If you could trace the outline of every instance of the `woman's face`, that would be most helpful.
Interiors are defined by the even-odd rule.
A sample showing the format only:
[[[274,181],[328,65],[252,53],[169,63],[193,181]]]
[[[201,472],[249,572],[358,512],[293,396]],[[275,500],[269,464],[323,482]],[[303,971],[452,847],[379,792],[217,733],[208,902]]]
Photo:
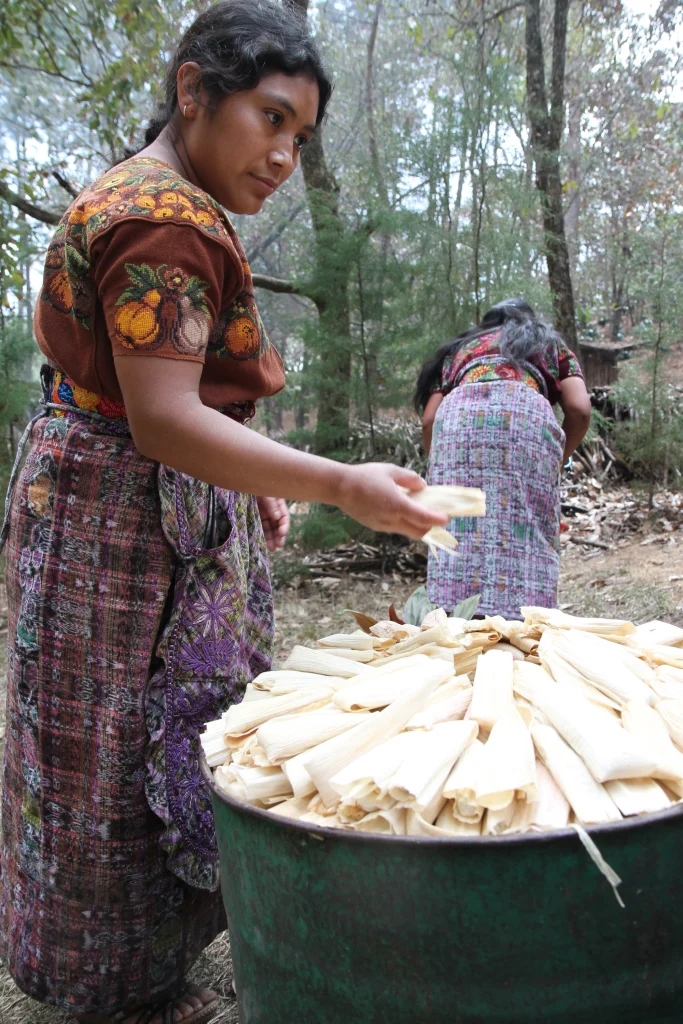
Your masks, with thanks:
[[[265,200],[290,177],[298,163],[300,151],[314,132],[319,100],[319,89],[314,79],[302,74],[292,76],[277,72],[264,77],[255,88],[230,95],[223,99],[213,113],[208,109],[208,97],[200,88],[200,103],[193,99],[192,86],[196,65],[187,64],[178,73],[178,101],[182,139],[198,184],[230,212],[238,214],[254,214],[259,212]],[[178,154],[183,158],[182,143]]]

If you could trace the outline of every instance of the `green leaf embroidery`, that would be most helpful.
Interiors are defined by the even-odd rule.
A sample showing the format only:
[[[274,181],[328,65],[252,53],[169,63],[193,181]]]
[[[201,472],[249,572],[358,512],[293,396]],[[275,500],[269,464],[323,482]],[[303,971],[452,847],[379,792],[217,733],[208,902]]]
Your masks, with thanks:
[[[145,291],[159,287],[159,280],[156,273],[152,268],[145,264],[137,265],[130,263],[126,263],[125,268],[131,282],[139,288],[144,288]]]

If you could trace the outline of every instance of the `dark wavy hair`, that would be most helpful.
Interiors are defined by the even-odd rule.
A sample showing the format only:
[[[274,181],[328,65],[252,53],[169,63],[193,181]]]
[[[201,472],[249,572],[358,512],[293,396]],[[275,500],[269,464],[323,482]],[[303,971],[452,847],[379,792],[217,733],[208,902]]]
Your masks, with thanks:
[[[319,86],[319,101],[316,124],[321,124],[334,86],[316,47],[309,34],[305,17],[290,5],[282,5],[269,0],[222,0],[199,15],[181,39],[167,67],[162,97],[155,114],[150,120],[144,135],[145,146],[151,144],[171,120],[177,107],[177,72],[184,63],[194,62],[199,66],[202,84],[209,97],[210,110],[215,110],[221,100],[228,95],[255,88],[262,79],[271,73],[280,72],[290,75],[302,74],[310,76]]]
[[[523,362],[536,363],[560,338],[556,331],[536,316],[531,306],[524,299],[510,298],[498,303],[486,312],[478,325],[462,332],[454,339],[443,344],[423,365],[418,378],[413,400],[415,409],[419,414],[423,411],[435,387],[440,382],[444,360],[455,354],[462,345],[497,328],[503,328],[500,344],[501,353],[514,367]]]

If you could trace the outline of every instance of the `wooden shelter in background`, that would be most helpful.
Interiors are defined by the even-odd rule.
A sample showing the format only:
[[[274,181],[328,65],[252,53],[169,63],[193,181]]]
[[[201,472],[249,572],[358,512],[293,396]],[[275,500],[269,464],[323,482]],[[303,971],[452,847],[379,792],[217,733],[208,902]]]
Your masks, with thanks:
[[[608,387],[618,380],[619,364],[629,357],[634,347],[634,343],[630,342],[607,343],[603,342],[581,340],[579,344],[579,356],[588,390],[597,387]]]

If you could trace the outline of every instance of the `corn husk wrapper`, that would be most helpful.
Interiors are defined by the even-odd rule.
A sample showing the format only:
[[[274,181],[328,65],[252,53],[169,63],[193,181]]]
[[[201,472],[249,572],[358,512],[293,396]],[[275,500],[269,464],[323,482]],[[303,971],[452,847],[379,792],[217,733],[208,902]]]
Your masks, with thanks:
[[[271,764],[277,765],[325,741],[356,727],[367,716],[346,714],[335,709],[279,717],[268,721],[259,727],[256,734],[257,740],[265,752]]]
[[[340,649],[362,651],[372,651],[383,650],[390,646],[387,640],[359,630],[349,634],[344,633],[334,634],[318,639],[317,643],[322,648],[331,649],[331,654]]]
[[[270,695],[269,691],[257,688],[251,683],[246,686],[243,698],[241,703],[257,700],[267,700]]]
[[[443,671],[438,664],[430,663],[423,669],[424,675],[422,683],[404,697],[395,701],[383,710],[373,714],[357,728],[325,742],[304,755],[304,765],[328,807],[339,802],[339,795],[330,784],[330,780],[355,759],[381,742],[399,733],[443,679]]]
[[[421,651],[420,653],[409,652],[402,656],[393,656],[379,660],[373,664],[371,673],[362,679],[377,680],[406,670],[410,668],[418,675],[424,666],[430,663],[430,658]],[[357,677],[347,682],[347,685],[355,685],[361,682],[361,678]]]
[[[481,835],[500,835],[505,833],[509,828],[513,820],[515,811],[515,802],[513,801],[504,808],[497,810],[487,810],[482,822]]]
[[[649,752],[609,713],[576,694],[568,694],[556,683],[530,679],[528,666],[517,664],[515,676],[515,690],[542,711],[552,725],[581,758],[595,779],[600,782],[621,778],[649,777],[656,765]]]
[[[443,608],[436,608],[426,614],[420,626],[422,632],[434,626],[444,624],[448,618],[447,614]]]
[[[300,820],[304,815],[308,813],[309,797],[301,798],[291,797],[271,808],[271,813],[286,818],[293,820]]]
[[[542,666],[561,686],[573,690],[597,705],[618,712],[622,705],[598,689],[562,657],[557,652],[552,644],[552,633],[547,631],[538,646],[539,656]]]
[[[326,816],[319,815],[314,812],[309,811],[299,819],[301,823],[314,825],[319,827],[340,829],[343,830],[347,827],[336,815]]]
[[[463,719],[470,705],[472,694],[472,686],[465,688],[459,687],[456,692],[438,702],[432,703],[426,708],[414,715],[406,725],[406,729],[432,729],[437,723]]]
[[[672,699],[683,700],[683,669],[679,669],[669,666],[658,666],[655,672],[655,678],[650,684],[659,699],[663,700],[668,699]]]
[[[663,720],[674,743],[679,750],[683,750],[683,701],[677,700],[664,700],[657,703],[655,709]]]
[[[541,760],[536,760],[537,798],[532,802],[516,799],[514,813],[511,823],[506,832],[511,834],[528,831],[542,831],[565,828],[569,822],[570,812],[570,804]]]
[[[581,759],[552,726],[532,725],[531,732],[533,741],[541,759],[569,803],[578,820],[586,824],[620,820],[622,815],[603,786],[593,778]]]
[[[402,640],[421,632],[420,627],[413,624],[405,623],[398,623],[388,620],[382,620],[370,627],[370,631],[371,635],[384,639],[390,638],[396,641]]]
[[[509,653],[512,657],[514,661],[518,660],[523,661],[525,656],[524,651],[517,647],[506,641],[498,641],[495,646],[495,650],[502,652]]]
[[[331,654],[335,657],[341,658],[361,664],[367,665],[386,655],[381,650],[369,649],[341,648],[342,647],[328,648],[320,648],[321,651]]]
[[[539,625],[559,629],[575,629],[603,635],[613,634],[619,636],[626,636],[636,633],[636,628],[633,623],[623,620],[596,618],[584,618],[570,615],[557,609],[546,609],[534,606],[521,607],[525,626]]]
[[[569,630],[564,632],[555,631],[547,641],[545,635],[541,644],[550,643],[554,651],[568,662],[595,687],[621,706],[629,700],[638,700],[653,704],[656,698],[651,688],[642,678],[641,669],[647,672],[648,668],[624,648],[592,635]],[[545,647],[539,646],[541,656]]]
[[[454,722],[437,725],[428,733],[417,731],[401,733],[357,759],[331,779],[330,784],[344,804],[351,804],[369,809],[378,808],[388,799],[403,806],[410,806],[422,811],[434,800],[440,798],[445,780],[461,752],[476,737],[477,727],[475,723]]]
[[[342,711],[351,712],[366,709],[382,708],[408,694],[421,685],[421,674],[410,667],[401,671],[379,676],[369,673],[353,685],[345,688],[334,694],[333,701]],[[440,685],[452,677],[454,671],[448,663],[440,662],[430,663],[430,670]]]
[[[677,647],[683,647],[683,628],[658,620],[651,621],[637,626],[634,641],[647,647],[653,644]]]
[[[683,670],[683,649],[664,645],[654,645],[646,647],[644,646],[638,649],[654,667],[664,665]]]
[[[486,505],[484,492],[478,488],[464,487],[453,485],[430,485],[417,492],[408,492],[411,499],[429,510],[445,514],[451,517],[477,517],[486,515]]]
[[[288,780],[280,768],[249,767],[245,768],[234,764],[219,766],[215,772],[214,777],[218,786],[235,797],[247,803],[256,804],[267,799],[278,797],[283,799],[293,794]]]
[[[309,648],[296,644],[291,653],[282,667],[287,670],[313,673],[322,675],[339,676],[343,678],[353,676],[369,670],[367,666],[332,654],[325,650]]]
[[[491,732],[480,761],[475,796],[477,804],[490,810],[502,810],[514,801],[516,792],[523,793],[527,800],[533,801],[537,794],[534,746],[528,729],[519,711],[513,704],[503,710]]]
[[[509,653],[492,650],[478,658],[473,684],[473,691],[470,714],[483,730],[491,730],[504,710],[513,705],[513,658]]]
[[[310,708],[318,707],[328,702],[333,692],[332,688],[322,689],[316,687],[306,691],[299,691],[270,698],[266,701],[257,701],[232,705],[223,717],[225,735],[235,737],[243,736],[253,731],[270,719]]]
[[[357,821],[349,825],[349,829],[353,831],[395,835],[407,835],[406,816],[406,809],[401,807],[395,807],[389,809],[370,812]]]
[[[452,812],[457,819],[467,824],[479,823],[483,815],[483,809],[476,801],[475,797],[478,781],[479,770],[484,750],[484,744],[476,738],[464,751],[456,763],[445,783],[443,789],[443,796],[452,803]]]
[[[433,838],[452,838],[460,836],[480,836],[480,824],[466,824],[453,817],[448,805],[446,804],[433,824],[426,820],[424,816],[415,810],[408,809],[406,813],[407,835],[423,836]]]
[[[646,813],[652,813],[667,809],[671,806],[671,802],[662,788],[652,779],[635,779],[631,780],[615,780],[605,783],[605,788],[612,799],[624,816],[631,816]]]
[[[452,836],[477,836],[481,834],[481,828],[482,824],[481,820],[474,822],[464,822],[460,818],[455,816],[453,806],[453,801],[447,801],[443,808],[436,819],[435,826]]]
[[[256,677],[250,686],[273,696],[316,688],[323,689],[331,687],[335,688],[345,682],[345,678],[312,673],[283,670],[269,670]]]
[[[665,722],[661,715],[652,707],[636,702],[631,702],[624,707],[621,718],[624,728],[638,739],[642,746],[646,747],[656,761],[656,766],[652,774],[654,778],[663,779],[679,795],[683,796],[683,753],[677,748],[672,740]]]

